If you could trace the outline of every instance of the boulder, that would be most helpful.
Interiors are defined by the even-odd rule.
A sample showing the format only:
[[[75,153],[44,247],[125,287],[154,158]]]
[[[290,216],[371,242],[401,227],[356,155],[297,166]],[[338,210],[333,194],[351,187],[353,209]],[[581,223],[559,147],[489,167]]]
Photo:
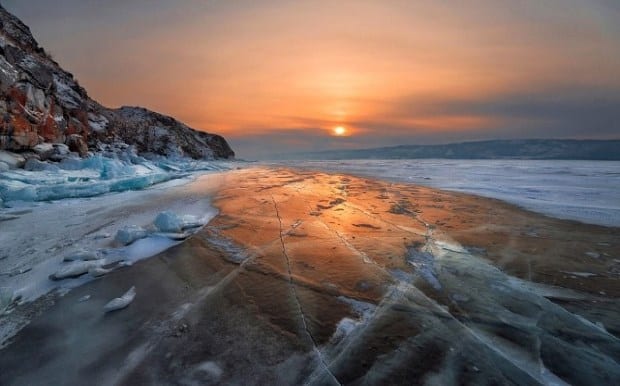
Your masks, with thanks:
[[[88,154],[88,146],[86,142],[82,136],[78,134],[71,134],[67,139],[66,143],[71,151],[77,152],[82,158]]]

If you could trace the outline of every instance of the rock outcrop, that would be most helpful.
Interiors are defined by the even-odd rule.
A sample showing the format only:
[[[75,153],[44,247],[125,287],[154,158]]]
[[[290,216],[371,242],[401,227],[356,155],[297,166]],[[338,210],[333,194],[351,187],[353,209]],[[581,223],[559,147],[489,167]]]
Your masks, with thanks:
[[[134,145],[139,153],[149,153],[167,156],[184,156],[201,159],[233,158],[234,153],[223,137],[195,130],[170,117],[137,107],[123,107],[119,109],[111,109],[101,105],[89,97],[85,89],[81,87],[71,74],[63,70],[43,48],[39,46],[27,26],[0,5],[0,151],[23,152],[39,155],[45,144],[66,144],[70,151],[85,157],[90,151],[96,151],[107,144]]]

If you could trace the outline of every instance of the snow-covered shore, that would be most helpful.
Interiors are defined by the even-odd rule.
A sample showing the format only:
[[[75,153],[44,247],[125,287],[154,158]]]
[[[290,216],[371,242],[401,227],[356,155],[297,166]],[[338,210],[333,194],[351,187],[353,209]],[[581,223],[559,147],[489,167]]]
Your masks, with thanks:
[[[54,201],[34,201],[41,197],[36,194],[22,196],[25,200],[9,200],[20,196],[5,196],[4,208],[0,208],[0,297],[0,312],[4,312],[5,308],[32,301],[54,290],[66,291],[83,284],[110,268],[131,264],[136,261],[156,254],[177,244],[216,215],[216,210],[211,205],[211,186],[216,186],[222,174],[217,171],[232,169],[232,163],[202,163],[199,171],[186,168],[166,172],[153,164],[154,173],[149,173],[139,166],[144,173],[131,176],[129,164],[120,164],[127,170],[119,172],[116,178],[97,177],[95,167],[48,173],[14,170],[2,173],[3,180],[0,184],[6,192],[18,185],[27,192],[62,192],[66,197],[95,192],[86,188],[90,184],[115,189],[119,180],[136,180],[145,181],[144,176],[152,177],[157,173],[169,181],[141,189],[109,193],[93,197],[70,198]],[[3,323],[0,329],[0,344],[16,332],[26,320]],[[107,159],[86,159],[84,163],[107,164]],[[130,234],[136,229],[144,233],[126,240],[128,230]],[[171,222],[180,221],[178,231],[167,226]],[[92,175],[92,179],[75,179],[76,175]],[[62,280],[51,280],[56,274],[60,278],[66,274],[70,277]],[[183,220],[191,222],[186,230],[181,229]],[[23,182],[17,182],[16,176],[26,176]],[[135,188],[140,186],[130,183],[124,187]],[[81,275],[71,273],[90,272]]]

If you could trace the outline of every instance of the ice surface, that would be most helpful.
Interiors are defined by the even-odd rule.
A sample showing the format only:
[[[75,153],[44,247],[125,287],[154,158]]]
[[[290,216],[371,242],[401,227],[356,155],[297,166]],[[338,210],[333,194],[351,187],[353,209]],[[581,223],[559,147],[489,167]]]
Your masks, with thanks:
[[[323,170],[347,173],[470,193],[503,200],[549,216],[608,226],[620,226],[620,161],[525,160],[430,160],[414,159],[412,160],[358,160],[336,161],[287,161],[286,164],[317,170]]]
[[[136,295],[135,286],[132,286],[125,294],[120,297],[114,299],[107,303],[104,307],[104,312],[109,312],[122,309],[128,306],[134,299]]]
[[[420,275],[424,280],[436,290],[441,290],[442,288],[437,278],[437,275],[435,267],[434,258],[431,252],[427,251],[420,251],[414,248],[409,248],[407,251],[406,259],[409,264],[416,268],[416,273]]]
[[[125,261],[132,263],[155,255],[179,243],[178,242],[169,238],[160,236],[154,236],[138,240],[130,245],[119,250],[120,254],[125,257]]]

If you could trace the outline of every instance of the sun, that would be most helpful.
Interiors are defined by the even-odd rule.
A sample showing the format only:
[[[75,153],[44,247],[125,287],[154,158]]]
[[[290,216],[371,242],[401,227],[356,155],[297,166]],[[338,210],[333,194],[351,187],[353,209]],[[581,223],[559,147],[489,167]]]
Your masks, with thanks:
[[[346,134],[347,131],[345,127],[341,126],[338,126],[333,129],[333,131],[334,135],[338,136],[342,136]]]

